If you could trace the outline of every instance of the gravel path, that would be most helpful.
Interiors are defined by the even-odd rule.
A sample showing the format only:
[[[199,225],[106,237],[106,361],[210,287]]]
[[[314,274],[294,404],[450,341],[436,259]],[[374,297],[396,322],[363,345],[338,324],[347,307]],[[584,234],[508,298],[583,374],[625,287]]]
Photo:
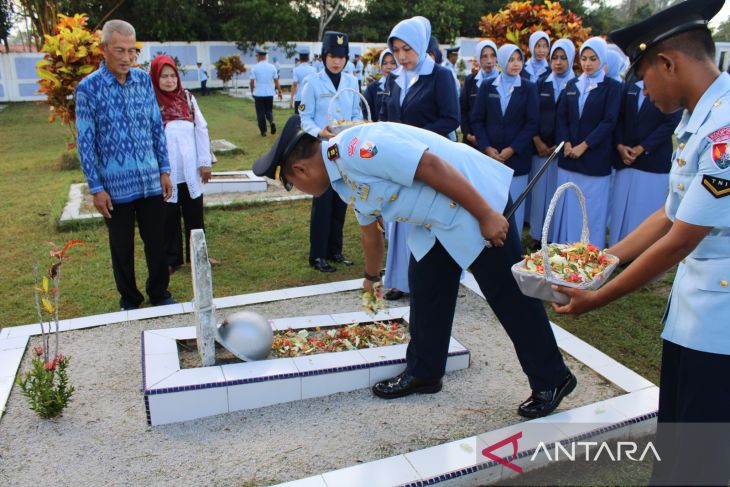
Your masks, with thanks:
[[[256,486],[288,481],[477,434],[521,421],[514,409],[530,392],[509,340],[484,300],[462,287],[459,298],[453,333],[472,353],[471,368],[447,375],[442,393],[384,401],[363,390],[163,426],[147,427],[141,389],[140,342],[141,330],[194,325],[194,315],[129,322],[91,329],[68,332],[61,335],[61,351],[71,357],[69,377],[78,390],[63,417],[53,421],[40,420],[29,410],[16,384],[0,424],[0,486],[54,485],[95,486],[104,485],[199,485]],[[359,293],[355,291],[242,307],[272,318],[352,311],[359,310]],[[615,396],[621,392],[583,365],[568,357],[568,362],[580,384],[560,409],[571,408]],[[29,369],[30,356],[27,352],[20,369]],[[31,338],[30,347],[39,344],[39,338]],[[219,318],[234,311],[228,308]]]

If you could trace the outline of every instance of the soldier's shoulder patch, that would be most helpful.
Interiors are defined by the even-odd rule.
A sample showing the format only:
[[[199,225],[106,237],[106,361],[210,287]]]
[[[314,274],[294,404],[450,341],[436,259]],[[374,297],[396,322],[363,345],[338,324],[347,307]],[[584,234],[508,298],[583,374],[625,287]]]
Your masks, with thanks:
[[[336,160],[340,157],[339,154],[339,150],[337,144],[334,144],[327,149],[327,156],[330,161]]]
[[[726,126],[715,131],[711,133],[707,136],[713,143],[717,143],[730,140],[730,126]]]
[[[716,198],[721,198],[726,196],[730,196],[730,180],[719,178],[714,176],[704,175],[702,180],[702,184],[710,193]]]
[[[712,144],[712,149],[711,156],[714,163],[717,168],[724,170],[730,167],[730,148],[728,142],[718,142]]]

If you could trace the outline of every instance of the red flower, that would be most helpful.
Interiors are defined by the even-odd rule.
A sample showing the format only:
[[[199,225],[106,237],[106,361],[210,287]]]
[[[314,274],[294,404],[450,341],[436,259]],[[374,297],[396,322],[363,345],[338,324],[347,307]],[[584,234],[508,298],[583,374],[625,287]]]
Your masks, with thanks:
[[[55,360],[49,360],[45,362],[45,369],[51,371],[55,370],[56,364]]]
[[[38,346],[33,349],[36,356],[40,357],[43,353],[43,348],[42,346]]]

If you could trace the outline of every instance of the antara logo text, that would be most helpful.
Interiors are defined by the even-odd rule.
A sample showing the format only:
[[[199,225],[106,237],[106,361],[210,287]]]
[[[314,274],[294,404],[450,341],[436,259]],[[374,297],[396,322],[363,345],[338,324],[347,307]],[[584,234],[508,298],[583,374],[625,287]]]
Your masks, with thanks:
[[[550,462],[564,460],[574,461],[583,459],[587,462],[595,462],[602,458],[608,458],[612,461],[621,461],[625,459],[641,463],[648,455],[653,455],[656,461],[662,461],[652,442],[648,442],[638,457],[639,447],[636,442],[628,441],[618,441],[613,447],[607,442],[578,441],[565,444],[558,442],[551,444],[540,441],[529,461],[533,461],[542,451]],[[512,445],[512,454],[507,456],[516,457],[518,450],[518,440],[522,438],[522,431],[512,436],[504,439],[482,450],[482,455],[494,461],[519,473],[524,472],[521,467],[492,452],[510,444]]]

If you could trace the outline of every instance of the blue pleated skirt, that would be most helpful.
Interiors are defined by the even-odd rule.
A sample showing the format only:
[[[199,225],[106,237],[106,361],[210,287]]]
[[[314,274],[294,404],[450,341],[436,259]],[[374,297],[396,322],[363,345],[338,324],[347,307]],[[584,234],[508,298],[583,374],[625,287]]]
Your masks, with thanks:
[[[589,241],[601,249],[605,247],[608,211],[610,176],[590,176],[558,168],[557,181],[557,187],[567,182],[573,182],[580,188],[585,198],[588,218],[589,236]],[[572,243],[580,241],[582,228],[582,212],[579,201],[573,190],[568,190],[563,195],[557,205],[552,222],[551,241],[557,243]]]
[[[536,240],[541,240],[543,226],[546,213],[551,199],[557,187],[557,173],[558,169],[557,162],[554,161],[533,188],[531,192],[531,203],[529,219],[531,237]],[[547,157],[533,156],[532,161],[533,173],[537,172],[540,166],[544,163]]]
[[[610,209],[610,219],[609,246],[612,246],[624,238],[630,233],[651,214],[663,207],[666,199],[669,181],[669,175],[665,173],[652,173],[631,168],[626,168],[616,171],[612,196],[612,205]]]

